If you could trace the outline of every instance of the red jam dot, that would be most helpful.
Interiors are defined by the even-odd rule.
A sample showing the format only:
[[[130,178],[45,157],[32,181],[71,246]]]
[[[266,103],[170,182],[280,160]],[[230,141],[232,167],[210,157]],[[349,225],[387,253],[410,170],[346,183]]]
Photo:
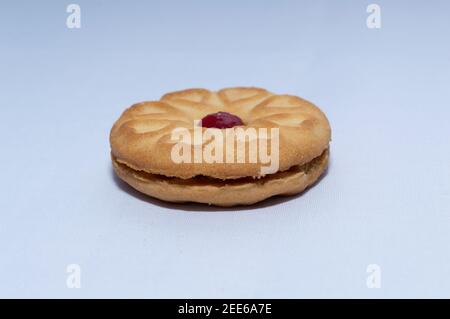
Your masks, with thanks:
[[[217,129],[231,128],[235,126],[244,125],[242,121],[239,117],[229,113],[225,112],[219,112],[211,114],[205,116],[201,121],[202,121],[202,127],[211,128],[219,128]]]

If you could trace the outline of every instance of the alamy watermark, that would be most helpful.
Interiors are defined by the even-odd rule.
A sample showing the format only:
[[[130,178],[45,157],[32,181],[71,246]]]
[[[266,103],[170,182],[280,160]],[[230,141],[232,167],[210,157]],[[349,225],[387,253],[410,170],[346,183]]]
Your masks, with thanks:
[[[367,288],[372,289],[377,288],[381,288],[381,267],[377,264],[369,264],[366,269],[366,271],[368,274],[366,281],[366,284]]]
[[[77,4],[69,4],[66,9],[66,12],[69,13],[66,20],[66,24],[67,28],[72,29],[77,29],[81,28],[81,9],[79,5]]]
[[[379,5],[377,4],[371,4],[367,6],[366,11],[369,14],[366,20],[366,22],[367,28],[372,29],[380,29],[381,27],[381,9]]]
[[[66,268],[66,273],[68,274],[66,280],[66,284],[67,288],[71,289],[75,288],[77,289],[81,288],[81,269],[80,265],[76,264],[68,264]]]
[[[279,128],[234,127],[225,129],[205,128],[201,128],[201,120],[195,120],[193,132],[186,128],[177,128],[171,131],[171,141],[176,142],[171,151],[171,158],[174,163],[204,163],[208,164],[219,163],[261,163],[260,175],[271,174],[277,172],[279,168]]]

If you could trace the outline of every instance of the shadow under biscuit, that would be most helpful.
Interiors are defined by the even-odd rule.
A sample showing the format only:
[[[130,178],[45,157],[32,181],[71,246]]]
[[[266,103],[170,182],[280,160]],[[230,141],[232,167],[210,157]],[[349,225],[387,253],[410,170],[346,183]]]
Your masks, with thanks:
[[[160,200],[144,194],[138,191],[120,179],[116,174],[110,165],[110,174],[117,188],[138,199],[154,205],[168,209],[191,212],[221,212],[244,211],[251,211],[273,206],[299,198],[306,194],[317,184],[328,175],[328,172],[331,166],[331,155],[328,161],[328,165],[320,177],[312,184],[301,193],[293,195],[276,195],[253,205],[247,205],[228,207],[223,207],[211,205],[187,202],[185,203],[173,203]]]

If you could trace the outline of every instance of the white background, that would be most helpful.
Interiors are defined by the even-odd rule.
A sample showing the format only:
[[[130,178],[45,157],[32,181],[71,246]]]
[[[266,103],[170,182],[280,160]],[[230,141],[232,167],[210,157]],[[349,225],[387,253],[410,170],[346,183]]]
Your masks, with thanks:
[[[251,298],[256,297],[450,297],[450,242],[449,59],[450,4],[445,1],[378,1],[382,11],[382,29],[366,28],[368,1],[338,1],[165,1],[78,1],[82,11],[81,29],[66,29],[65,1],[2,1],[0,13],[0,115],[0,163],[2,168],[0,188],[0,297],[166,297],[170,298],[209,297]],[[333,131],[330,168],[322,181],[301,196],[273,199],[251,208],[221,209],[199,205],[171,205],[139,195],[113,177],[109,154],[108,131],[124,108],[138,101],[157,99],[166,92],[192,87],[220,88],[241,85],[260,86],[275,92],[300,95],[319,105],[328,115]],[[66,266],[73,263],[81,266],[81,289],[66,288]],[[378,264],[381,269],[381,289],[367,289],[367,265]]]

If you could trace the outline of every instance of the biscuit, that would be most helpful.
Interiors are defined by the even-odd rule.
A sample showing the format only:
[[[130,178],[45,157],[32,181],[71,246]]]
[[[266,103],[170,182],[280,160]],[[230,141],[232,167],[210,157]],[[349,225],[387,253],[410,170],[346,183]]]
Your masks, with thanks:
[[[170,202],[197,202],[222,206],[245,205],[252,204],[275,195],[288,195],[298,193],[316,181],[327,167],[331,134],[329,122],[321,110],[308,101],[292,95],[277,95],[260,88],[229,88],[214,92],[203,89],[192,89],[165,94],[159,101],[137,103],[126,110],[113,126],[110,135],[111,153],[114,170],[120,178],[142,193]],[[263,163],[259,157],[253,162],[216,162],[212,163],[198,162],[174,162],[171,153],[175,143],[171,137],[172,130],[182,128],[194,134],[195,121],[215,112],[227,112],[241,118],[245,128],[258,128],[278,129],[279,135],[278,145],[279,159],[277,171],[265,174],[260,170]],[[249,137],[241,146],[249,151],[251,141]],[[197,146],[204,150],[207,143]]]

